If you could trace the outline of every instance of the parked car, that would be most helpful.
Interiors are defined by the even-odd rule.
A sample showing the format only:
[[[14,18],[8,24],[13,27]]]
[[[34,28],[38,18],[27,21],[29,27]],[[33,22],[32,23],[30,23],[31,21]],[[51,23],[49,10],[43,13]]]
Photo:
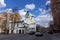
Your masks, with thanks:
[[[35,36],[43,36],[43,33],[41,32],[37,32],[36,31]]]
[[[34,31],[30,31],[29,34],[30,35],[34,35],[36,33]]]

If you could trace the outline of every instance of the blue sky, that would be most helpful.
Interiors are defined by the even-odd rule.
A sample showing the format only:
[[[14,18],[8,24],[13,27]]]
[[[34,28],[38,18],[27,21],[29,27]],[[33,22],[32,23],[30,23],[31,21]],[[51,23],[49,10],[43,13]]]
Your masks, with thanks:
[[[0,12],[4,12],[5,11],[5,9],[12,10],[13,8],[17,8],[21,16],[21,14],[24,20],[24,16],[23,16],[25,14],[25,11],[27,11],[28,10],[30,12],[31,15],[34,15],[37,24],[41,25],[42,26],[48,27],[49,26],[49,22],[52,21],[53,19],[51,15],[51,9],[50,8],[48,8],[48,10],[46,10],[46,7],[47,5],[50,5],[50,0],[0,0]],[[49,7],[50,7],[50,6]]]
[[[6,8],[13,8],[17,7],[18,9],[22,9],[26,6],[24,5],[31,4],[33,3],[35,6],[36,7],[32,10],[30,10],[28,11],[32,13],[37,16],[41,13],[39,11],[37,12],[35,11],[39,9],[38,8],[46,9],[46,5],[45,4],[47,0],[5,0],[6,6]]]
[[[25,9],[26,4],[27,5],[31,5],[32,3],[35,7],[36,8],[32,7],[35,9],[31,10],[28,11],[35,15],[35,17],[39,15],[40,13],[41,15],[41,11],[39,11],[39,7],[40,8],[43,10],[47,9],[46,8],[46,2],[49,0],[4,0],[0,2],[4,5],[6,6],[3,8],[7,8],[5,9],[10,8],[12,8],[10,9],[16,8],[20,10],[23,9]],[[4,2],[4,3],[3,4],[3,2]],[[28,9],[29,9],[29,8],[28,7]]]
[[[7,6],[7,8],[12,8],[16,7],[20,8],[24,8],[25,5],[28,4],[34,3],[36,6],[36,8],[43,7],[43,9],[47,0],[5,0],[5,2]]]

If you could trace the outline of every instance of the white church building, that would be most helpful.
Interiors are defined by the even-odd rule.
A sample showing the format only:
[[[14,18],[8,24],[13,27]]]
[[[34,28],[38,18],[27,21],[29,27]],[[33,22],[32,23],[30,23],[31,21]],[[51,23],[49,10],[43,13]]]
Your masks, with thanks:
[[[28,28],[27,28],[29,33],[31,31],[36,31],[36,26],[34,17],[27,12],[25,16],[26,17],[24,21],[24,23],[27,23],[28,24]]]
[[[19,33],[17,34],[21,33],[20,34],[30,33],[28,32],[32,31],[36,32],[36,26],[35,22],[34,17],[27,12],[25,16],[25,19],[22,21],[16,22],[12,22],[11,24],[11,28],[9,29],[9,33]]]

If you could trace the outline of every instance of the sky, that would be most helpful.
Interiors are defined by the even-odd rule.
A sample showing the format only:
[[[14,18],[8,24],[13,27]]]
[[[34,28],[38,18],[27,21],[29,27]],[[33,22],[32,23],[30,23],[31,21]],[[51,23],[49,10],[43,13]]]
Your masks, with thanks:
[[[50,7],[47,11],[46,8],[47,7],[45,6],[50,5],[50,0],[0,0],[0,12],[6,11],[4,9],[12,10],[13,8],[17,8],[20,14],[21,14],[24,20],[24,16],[22,15],[25,15],[25,10],[26,12],[28,10],[32,16],[33,14],[36,21],[36,23],[42,26],[43,26],[47,27],[49,22],[52,20],[51,12],[49,11],[51,11]]]

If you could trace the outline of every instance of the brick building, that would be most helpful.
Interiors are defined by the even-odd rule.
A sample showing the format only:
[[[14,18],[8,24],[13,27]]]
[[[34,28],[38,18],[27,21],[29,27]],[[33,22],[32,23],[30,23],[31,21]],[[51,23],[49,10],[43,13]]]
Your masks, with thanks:
[[[5,31],[7,27],[8,31],[11,26],[11,22],[16,22],[20,20],[20,16],[17,12],[16,14],[10,13],[3,13],[5,14],[0,14],[0,33],[6,32]]]
[[[53,18],[54,22],[54,26],[53,26],[55,30],[59,30],[60,32],[60,0],[51,0],[51,6]]]

